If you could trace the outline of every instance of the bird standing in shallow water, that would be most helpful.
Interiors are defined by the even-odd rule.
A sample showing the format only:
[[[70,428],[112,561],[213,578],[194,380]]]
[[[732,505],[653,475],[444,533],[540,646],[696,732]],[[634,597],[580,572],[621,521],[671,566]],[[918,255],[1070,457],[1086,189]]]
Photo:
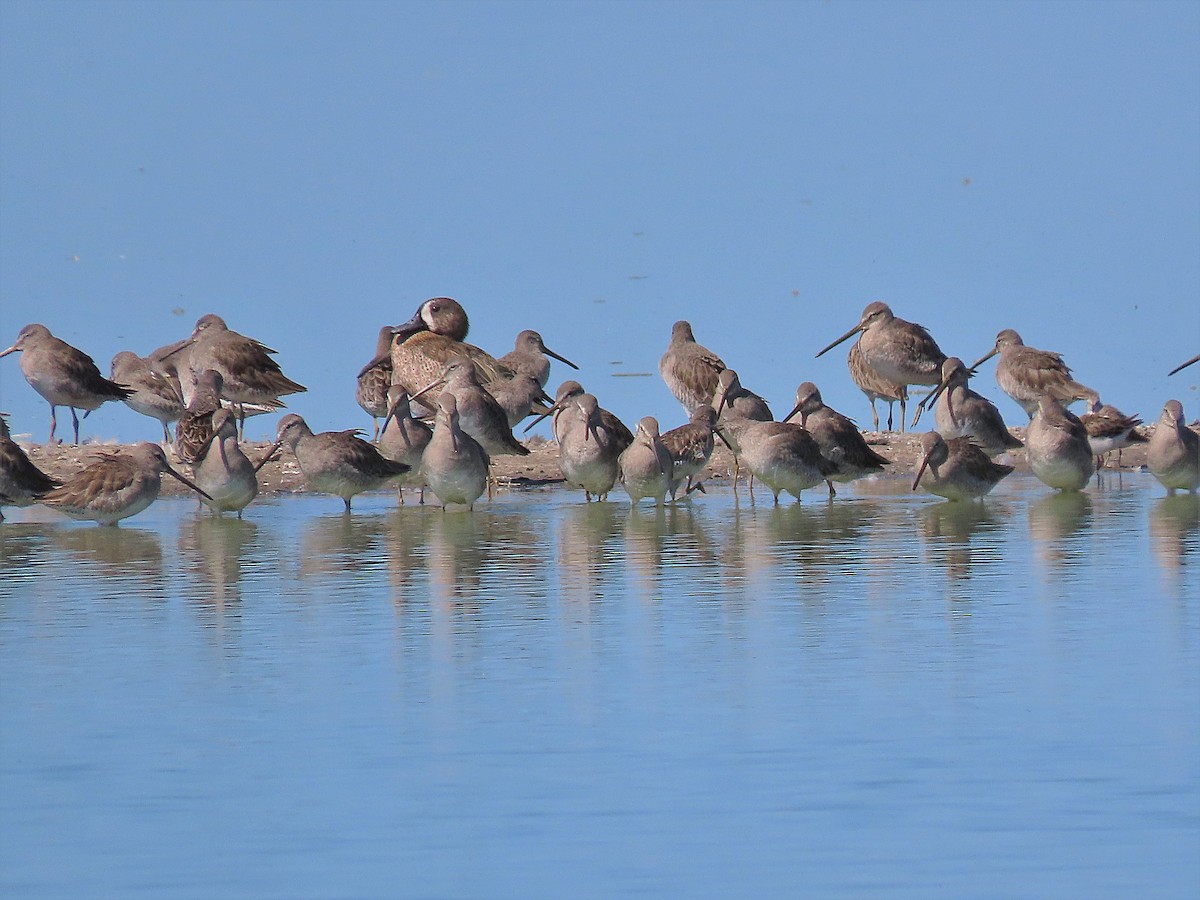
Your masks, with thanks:
[[[846,483],[881,472],[891,462],[869,446],[853,421],[824,404],[819,390],[813,382],[805,382],[798,387],[795,406],[783,421],[792,422],[799,415],[801,425],[808,431],[819,446],[822,456],[836,467],[836,473],[827,478],[830,496],[835,496],[834,481]]]
[[[614,429],[611,422],[606,419],[594,396],[581,390],[564,394],[556,404],[561,404],[554,414],[554,434],[559,448],[559,465],[567,482],[583,487],[588,503],[595,494],[596,500],[605,500],[619,476],[618,460],[621,454],[632,442],[632,437],[618,420],[619,429]]]
[[[530,451],[513,436],[506,411],[486,389],[481,386],[476,368],[467,357],[455,357],[448,362],[437,380],[425,386],[412,397],[414,401],[423,395],[436,389],[455,396],[458,419],[462,428],[482,445],[490,456],[507,455],[526,456]]]
[[[693,486],[692,479],[704,469],[713,451],[717,414],[710,405],[702,405],[692,415],[688,423],[670,430],[661,436],[661,440],[671,457],[673,464],[673,470],[669,490],[673,502],[680,483],[685,481],[685,497],[696,489],[704,490],[701,484]]]
[[[389,409],[380,434],[378,444],[380,451],[386,458],[409,465],[411,470],[398,481],[399,500],[403,503],[403,485],[420,488],[420,503],[424,502],[425,479],[422,469],[423,454],[432,437],[432,428],[423,422],[412,417],[409,396],[401,385],[392,385],[388,391]]]
[[[203,490],[171,467],[162,448],[156,444],[142,442],[116,452],[107,454],[86,467],[64,484],[41,497],[40,502],[73,518],[94,521],[102,525],[113,525],[148,508],[161,493],[161,474],[167,473],[203,496],[207,496]]]
[[[259,464],[259,469],[280,446],[287,446],[294,455],[306,482],[312,490],[337,495],[343,499],[346,513],[351,512],[351,498],[360,493],[378,488],[409,471],[409,467],[383,457],[374,446],[358,437],[355,429],[338,432],[313,433],[303,418],[293,413],[283,417],[278,424],[276,439]]]
[[[632,444],[619,457],[620,479],[634,506],[643,498],[649,497],[655,500],[656,505],[662,505],[670,487],[673,471],[673,462],[667,449],[661,441],[658,422],[654,417],[646,416],[639,421]]]
[[[1044,396],[1039,399],[1037,411],[1027,430],[1025,443],[1030,466],[1035,476],[1049,486],[1062,491],[1078,491],[1084,489],[1094,470],[1094,462],[1086,430],[1081,421],[1052,396]]]
[[[230,410],[218,409],[211,417],[212,434],[207,444],[200,449],[193,467],[193,475],[196,483],[210,498],[202,501],[219,515],[226,511],[235,512],[238,518],[242,518],[242,511],[259,493],[254,465],[240,448],[237,438],[237,429],[234,415]]]
[[[780,493],[786,491],[799,500],[801,491],[825,481],[837,473],[837,467],[822,455],[819,445],[805,428],[795,423],[760,422],[742,419],[731,419],[719,424],[718,432],[731,448],[737,447],[743,464],[772,491],[777,506]]]
[[[975,371],[980,365],[999,353],[1000,358],[996,368],[996,379],[1001,389],[1023,408],[1032,419],[1036,414],[1041,396],[1050,396],[1065,407],[1075,400],[1098,401],[1098,392],[1073,380],[1070,368],[1065,365],[1060,354],[1026,346],[1018,333],[1011,329],[1005,329],[998,333],[994,348],[970,366]]]
[[[950,357],[943,363],[941,383],[920,405],[935,404],[936,431],[944,438],[970,437],[990,458],[1010,450],[1021,448],[1025,444],[1010,433],[999,411],[992,402],[970,388],[968,382],[971,373],[958,357]]]
[[[1121,449],[1135,443],[1147,443],[1148,439],[1142,436],[1136,429],[1143,422],[1138,416],[1127,416],[1111,405],[1103,405],[1098,398],[1090,404],[1090,410],[1080,418],[1088,434],[1089,445],[1096,460],[1096,470],[1103,467],[1105,456],[1114,450],[1118,453],[1117,467],[1121,466]]]
[[[700,405],[711,404],[717,389],[719,376],[726,367],[723,361],[714,353],[696,342],[690,323],[681,319],[674,324],[668,348],[660,360],[659,367],[660,373],[670,391],[680,401],[689,417]]]
[[[423,455],[422,469],[429,487],[438,498],[444,511],[448,503],[464,504],[473,510],[473,504],[483,493],[487,486],[490,459],[485,448],[461,427],[455,395],[444,391],[436,400],[437,412],[432,437]]]
[[[1167,489],[1168,495],[1173,495],[1176,490],[1185,490],[1195,494],[1200,486],[1200,436],[1185,426],[1183,406],[1180,402],[1172,399],[1165,404],[1159,421],[1150,438],[1147,450],[1147,466],[1156,479]]]
[[[0,353],[0,358],[15,352],[21,352],[20,366],[26,381],[51,405],[51,425],[49,443],[55,443],[56,411],[58,406],[67,406],[71,411],[75,444],[79,444],[79,418],[76,411],[82,409],[85,416],[108,401],[127,399],[133,391],[102,376],[91,357],[56,337],[44,325],[32,323],[21,329],[14,344]]]
[[[967,436],[945,439],[935,430],[922,435],[921,442],[923,454],[912,488],[914,492],[919,485],[929,493],[954,501],[981,498],[992,490],[1000,481],[1014,470],[1013,466],[996,463]]]
[[[3,521],[2,507],[6,505],[22,507],[29,506],[42,496],[59,485],[59,481],[45,474],[31,461],[23,449],[12,440],[5,415],[0,413],[0,521]]]

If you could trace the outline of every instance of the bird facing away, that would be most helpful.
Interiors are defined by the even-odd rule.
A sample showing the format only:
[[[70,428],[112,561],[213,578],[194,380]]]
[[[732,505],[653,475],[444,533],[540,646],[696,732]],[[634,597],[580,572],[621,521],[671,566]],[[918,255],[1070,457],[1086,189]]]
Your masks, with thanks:
[[[189,463],[195,463],[202,448],[208,444],[213,435],[213,415],[222,408],[220,397],[223,381],[219,372],[210,369],[197,374],[189,370],[184,377],[191,382],[189,402],[176,427],[175,450],[180,460]]]
[[[792,423],[799,416],[801,425],[808,431],[819,447],[823,457],[836,467],[836,472],[827,479],[831,498],[835,493],[833,482],[846,483],[881,472],[891,462],[870,447],[852,420],[824,404],[819,390],[813,382],[805,382],[798,387],[795,406],[783,421]]]
[[[970,437],[990,458],[1025,445],[1008,430],[997,407],[989,400],[971,389],[968,384],[971,373],[958,357],[950,357],[943,363],[941,384],[922,402],[923,406],[935,403],[935,416],[936,430],[943,438]]]
[[[372,416],[374,428],[373,439],[379,438],[380,420],[388,415],[388,390],[392,382],[391,343],[397,329],[393,326],[383,326],[379,331],[375,354],[372,358],[372,362],[379,361],[363,369],[357,378],[356,391],[356,402],[367,414]]]
[[[193,469],[194,480],[199,487],[205,491],[209,498],[201,500],[219,515],[226,511],[234,511],[240,520],[244,509],[258,494],[258,485],[254,465],[238,445],[236,421],[233,412],[220,408],[211,417],[212,434],[208,442],[199,451]]]
[[[606,499],[619,475],[618,457],[633,442],[624,425],[617,421],[620,429],[614,430],[611,423],[606,421],[594,395],[581,391],[566,394],[556,403],[559,407],[554,414],[554,432],[558,445],[560,468],[567,482],[584,488],[586,501]]]
[[[258,466],[262,466],[280,446],[286,446],[294,455],[307,484],[314,491],[333,494],[343,499],[346,513],[351,512],[351,498],[360,493],[378,488],[409,471],[407,465],[384,458],[374,446],[358,437],[355,429],[338,432],[326,432],[314,434],[303,418],[295,414],[288,414],[278,422],[276,439]]]
[[[481,386],[476,368],[470,359],[461,356],[452,358],[444,367],[439,378],[419,391],[410,399],[415,400],[420,396],[436,389],[454,394],[459,421],[462,428],[484,447],[490,456],[507,455],[527,456],[530,451],[515,438],[508,423],[508,415],[492,395]]]
[[[133,391],[102,376],[91,357],[56,337],[44,325],[32,323],[21,329],[14,344],[0,353],[0,358],[15,352],[21,352],[20,367],[27,382],[51,406],[51,425],[49,443],[55,443],[57,406],[67,406],[71,411],[75,444],[79,444],[79,418],[76,410],[84,410],[84,417],[107,401],[127,399]]]
[[[1200,361],[1200,355],[1197,355],[1188,360],[1176,367],[1168,373],[1168,377],[1173,375],[1182,370]]]
[[[720,374],[726,367],[723,361],[714,353],[696,342],[691,326],[688,321],[680,320],[673,325],[670,341],[667,349],[659,363],[660,373],[670,391],[683,406],[689,418],[698,406],[712,403]]]
[[[64,484],[41,497],[40,502],[73,518],[94,521],[102,525],[113,525],[148,508],[160,494],[162,473],[169,474],[205,498],[207,494],[191,481],[171,468],[162,448],[156,444],[142,442],[114,453],[107,454],[86,467]]]
[[[867,305],[862,313],[858,324],[818,353],[819,357],[856,334],[861,333],[859,341],[863,360],[867,366],[884,379],[898,385],[936,385],[940,379],[941,367],[946,357],[928,331],[923,326],[895,317],[888,305],[878,300]]]
[[[423,455],[422,470],[429,487],[438,498],[444,511],[448,503],[463,504],[472,509],[474,503],[486,490],[490,460],[486,449],[461,427],[455,395],[444,391],[438,398],[436,404],[437,411],[432,437]]]
[[[809,432],[799,424],[732,419],[719,424],[718,431],[732,448],[737,447],[743,465],[773,492],[777,506],[780,492],[786,491],[799,500],[802,490],[822,483],[837,473],[837,467],[823,456],[819,446]]]
[[[1075,400],[1086,400],[1090,403],[1099,398],[1096,391],[1075,381],[1060,354],[1026,346],[1017,332],[1011,329],[1005,329],[998,333],[993,349],[970,366],[973,371],[996,354],[1001,355],[994,374],[1001,389],[1023,408],[1032,419],[1037,412],[1039,399],[1044,395],[1052,397],[1065,407]]]
[[[893,430],[893,411],[895,402],[899,401],[901,408],[901,418],[900,427],[902,434],[905,427],[906,404],[908,397],[907,387],[884,378],[867,365],[858,340],[851,347],[846,361],[852,380],[867,397],[871,404],[874,431],[879,432],[879,416],[876,407],[876,400],[885,400],[888,404],[888,431]]]
[[[1039,399],[1037,411],[1029,425],[1026,435],[1026,450],[1032,472],[1045,484],[1060,491],[1079,491],[1086,485],[1095,468],[1086,430],[1081,421],[1052,396],[1044,396]]]
[[[42,496],[59,485],[59,481],[45,474],[31,461],[23,449],[13,441],[4,415],[0,413],[0,521],[3,521],[2,507],[6,505],[22,507],[31,505]]]
[[[177,385],[171,378],[154,370],[148,360],[128,351],[122,351],[112,359],[110,374],[111,380],[130,389],[132,393],[123,401],[134,411],[159,421],[163,429],[163,441],[171,443],[169,424],[179,420],[185,409],[182,397]]]
[[[656,505],[662,505],[670,487],[673,471],[673,462],[669,452],[661,441],[658,422],[654,417],[646,416],[639,421],[633,443],[619,456],[620,479],[634,506],[643,498],[649,497],[655,500]]]
[[[544,389],[549,379],[551,365],[548,357],[559,361],[578,371],[578,366],[569,360],[546,347],[542,337],[537,331],[523,330],[516,336],[514,349],[500,358],[499,363],[515,374],[525,374],[535,378],[539,387]]]
[[[1135,430],[1142,424],[1141,418],[1135,415],[1127,416],[1115,407],[1106,404],[1102,405],[1098,397],[1090,406],[1089,411],[1080,418],[1088,434],[1089,445],[1095,458],[1097,471],[1103,466],[1105,456],[1115,450],[1118,454],[1117,466],[1120,467],[1122,449],[1135,443],[1147,443],[1148,439]]]
[[[1177,490],[1185,490],[1195,494],[1200,486],[1200,436],[1185,426],[1183,406],[1179,401],[1172,399],[1165,404],[1157,426],[1151,435],[1147,452],[1147,464],[1150,471],[1167,490],[1169,496]]]
[[[410,466],[410,471],[399,479],[398,484],[400,503],[404,502],[402,490],[404,485],[421,488],[421,503],[423,503],[425,480],[422,468],[423,454],[432,437],[432,428],[412,416],[409,396],[401,385],[392,385],[388,391],[389,408],[378,442],[381,454],[390,459]]]
[[[914,492],[919,485],[930,493],[952,501],[960,501],[981,498],[992,490],[1000,481],[1014,470],[1013,466],[996,463],[968,437],[963,436],[946,439],[935,430],[922,434],[921,443],[923,453],[912,488]]]
[[[710,405],[702,405],[692,414],[688,423],[668,431],[661,436],[661,441],[670,454],[673,464],[673,471],[669,491],[673,502],[680,483],[685,482],[685,497],[695,489],[702,489],[701,485],[693,486],[692,479],[704,469],[714,449],[714,439],[717,417],[715,410]]]

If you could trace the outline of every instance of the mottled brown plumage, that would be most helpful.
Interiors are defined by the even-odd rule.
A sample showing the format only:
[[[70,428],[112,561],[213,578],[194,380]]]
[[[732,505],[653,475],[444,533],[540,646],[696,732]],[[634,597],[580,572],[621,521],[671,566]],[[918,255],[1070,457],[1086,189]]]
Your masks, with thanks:
[[[163,429],[164,442],[171,442],[169,424],[179,419],[185,409],[178,383],[168,376],[154,370],[149,361],[130,351],[122,351],[112,359],[110,374],[112,380],[129,388],[133,392],[123,401],[134,411],[159,421]]]
[[[954,437],[946,440],[935,430],[921,436],[923,455],[912,486],[914,491],[920,486],[930,493],[954,501],[981,498],[992,490],[1000,481],[1014,470],[1013,466],[993,462],[969,437]]]
[[[380,419],[388,416],[388,391],[392,383],[393,373],[390,350],[392,340],[396,332],[395,326],[383,326],[379,331],[375,353],[370,364],[359,373],[356,386],[356,402],[367,414],[372,416],[374,428],[373,439],[378,438],[380,430]]]
[[[719,376],[726,367],[722,359],[710,350],[696,342],[691,326],[687,321],[681,320],[674,323],[668,348],[660,360],[659,371],[666,385],[683,406],[689,416],[701,405],[711,405],[717,389]]]
[[[23,449],[12,440],[6,419],[0,414],[0,509],[5,505],[22,507],[30,505],[43,495],[58,486],[60,482],[41,471],[29,458]],[[0,510],[0,522],[4,518]]]
[[[830,496],[835,494],[833,482],[847,483],[882,471],[891,462],[870,447],[853,421],[824,404],[819,390],[813,382],[805,382],[798,387],[795,406],[783,421],[792,422],[798,417],[802,426],[812,435],[822,454],[837,470],[827,478]]]
[[[454,395],[461,428],[482,445],[490,456],[507,455],[527,456],[530,451],[513,436],[506,411],[480,384],[477,371],[470,359],[459,356],[451,359],[437,380],[421,389],[412,399],[436,390]]]
[[[1085,487],[1095,469],[1093,456],[1088,441],[1087,431],[1078,417],[1071,413],[1054,397],[1044,395],[1039,399],[1036,412],[1027,429],[1025,443],[1029,464],[1035,476],[1049,486],[1062,491],[1078,491]]]
[[[958,357],[950,357],[943,363],[941,384],[922,402],[921,407],[934,403],[936,428],[943,438],[969,437],[990,457],[1025,446],[1008,429],[997,407],[989,400],[971,389],[968,383],[971,373]]]
[[[904,386],[915,384],[933,385],[939,382],[942,362],[947,358],[925,327],[896,317],[888,305],[876,300],[865,307],[858,324],[818,353],[819,357],[859,332],[863,334],[858,342],[865,364],[887,381]]]
[[[1136,428],[1142,424],[1142,419],[1135,415],[1126,415],[1112,405],[1102,404],[1097,397],[1090,405],[1089,411],[1079,418],[1087,431],[1089,444],[1096,459],[1097,470],[1103,466],[1105,456],[1114,450],[1118,453],[1117,465],[1120,466],[1122,449],[1135,443],[1147,443],[1148,439],[1140,434]]]
[[[516,374],[523,373],[533,377],[541,388],[545,387],[549,378],[551,366],[548,356],[578,370],[578,366],[546,347],[540,334],[532,330],[524,330],[516,336],[514,349],[500,358],[498,363]]]
[[[220,399],[223,380],[219,372],[210,369],[198,374],[188,373],[186,377],[192,381],[189,404],[180,419],[176,429],[175,450],[180,460],[189,463],[195,463],[202,448],[213,439],[213,415],[222,408]]]
[[[1032,419],[1037,411],[1039,398],[1049,396],[1065,406],[1076,400],[1094,401],[1099,398],[1096,391],[1075,381],[1069,367],[1064,363],[1060,354],[1026,346],[1017,332],[1011,329],[1005,329],[998,333],[994,348],[974,363],[970,369],[975,370],[984,362],[999,354],[1000,358],[996,368],[996,379],[1001,389],[1023,408]]]
[[[877,399],[888,402],[888,416],[887,425],[890,432],[893,428],[893,410],[895,401],[899,401],[901,409],[900,429],[903,434],[905,427],[906,404],[908,397],[907,387],[884,378],[867,364],[860,346],[860,342],[856,341],[849,351],[847,362],[851,378],[871,403],[874,431],[879,432],[879,417],[875,404]]]
[[[661,434],[661,440],[671,457],[674,466],[669,489],[672,501],[674,500],[680,483],[685,482],[685,497],[694,489],[692,479],[704,469],[713,451],[717,415],[713,407],[706,404],[699,407],[693,412],[688,423]]]

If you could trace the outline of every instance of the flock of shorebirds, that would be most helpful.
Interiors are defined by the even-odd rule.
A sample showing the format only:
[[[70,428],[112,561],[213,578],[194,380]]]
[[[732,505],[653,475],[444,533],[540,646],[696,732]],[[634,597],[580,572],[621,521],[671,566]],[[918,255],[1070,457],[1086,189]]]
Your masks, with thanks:
[[[663,380],[688,413],[689,423],[661,434],[655,417],[641,418],[633,432],[575,380],[563,381],[553,399],[545,393],[552,359],[578,368],[546,347],[537,331],[521,331],[511,352],[498,359],[465,341],[470,323],[463,306],[448,297],[425,300],[408,323],[380,329],[375,355],[358,375],[357,402],[376,422],[370,443],[354,430],[316,433],[295,413],[282,416],[273,445],[258,462],[247,458],[240,441],[246,415],[279,410],[282,397],[306,390],[283,373],[268,346],[229,329],[219,315],[203,315],[190,336],[144,356],[119,352],[106,379],[91,358],[38,324],[27,325],[0,357],[19,352],[22,374],[51,407],[50,443],[55,442],[57,407],[69,407],[77,444],[80,415],[117,400],[162,424],[164,444],[144,442],[103,455],[63,484],[40,471],[10,436],[6,420],[0,415],[0,506],[40,503],[74,517],[109,525],[142,511],[158,497],[164,472],[182,481],[215,511],[241,513],[258,493],[257,472],[282,446],[291,451],[310,489],[342,497],[348,514],[353,495],[391,484],[431,491],[441,503],[471,506],[488,489],[491,457],[529,454],[512,429],[529,416],[551,417],[562,475],[591,499],[603,500],[619,481],[635,504],[644,497],[660,503],[704,487],[696,480],[720,439],[735,458],[734,486],[742,468],[778,497],[826,483],[828,488],[882,471],[891,462],[870,446],[853,421],[824,404],[816,384],[800,384],[792,411],[778,422],[762,397],[742,386],[736,372],[696,340],[688,321],[676,322],[659,367]],[[994,458],[1024,445],[1033,474],[1054,489],[1077,492],[1086,485],[1106,454],[1147,440],[1147,468],[1170,492],[1200,488],[1200,436],[1185,426],[1182,404],[1169,400],[1149,438],[1137,430],[1142,421],[1101,403],[1097,392],[1075,380],[1059,354],[1026,346],[1014,330],[1000,331],[992,350],[971,366],[944,354],[925,327],[896,317],[886,303],[869,303],[857,324],[816,356],[860,334],[847,359],[851,377],[869,399],[878,431],[877,399],[889,403],[888,430],[898,401],[903,431],[909,386],[929,386],[912,423],[933,406],[936,429],[921,435],[922,457],[912,486],[951,500],[981,498],[1014,469]],[[996,381],[1031,417],[1023,441],[1011,434],[995,405],[968,385],[979,366],[997,354]],[[172,468],[165,446],[191,468],[191,479]],[[1087,401],[1088,412],[1079,418],[1066,408],[1075,400]],[[1200,361],[1198,355],[1169,374]]]

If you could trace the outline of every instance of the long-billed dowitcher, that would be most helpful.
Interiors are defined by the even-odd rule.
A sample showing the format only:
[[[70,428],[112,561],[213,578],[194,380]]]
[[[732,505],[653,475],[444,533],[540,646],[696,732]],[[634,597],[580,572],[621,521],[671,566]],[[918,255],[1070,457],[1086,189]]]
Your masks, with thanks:
[[[993,349],[974,363],[970,369],[975,370],[984,362],[999,354],[1000,358],[996,368],[996,379],[1001,389],[1023,408],[1032,419],[1037,411],[1039,398],[1049,395],[1065,407],[1075,400],[1098,400],[1098,392],[1073,380],[1070,368],[1064,363],[1060,354],[1026,346],[1017,332],[1012,329],[1005,329],[998,333]]]
[[[716,388],[709,404],[718,411],[718,418],[738,418],[756,421],[773,421],[774,417],[766,401],[759,395],[745,388],[741,383],[737,371],[726,367],[718,376]]]
[[[1176,367],[1168,373],[1168,376],[1173,375],[1182,370],[1200,361],[1200,355],[1197,355],[1188,360]]]
[[[40,502],[73,518],[94,521],[102,525],[113,525],[148,508],[160,494],[162,473],[169,474],[202,496],[208,497],[203,490],[171,467],[162,448],[156,444],[142,442],[113,453],[108,453],[86,467],[61,486],[43,495]]]
[[[132,393],[123,401],[134,411],[159,421],[163,429],[164,442],[170,443],[172,439],[168,425],[179,419],[185,408],[177,383],[167,376],[154,370],[147,360],[130,351],[121,351],[112,359],[110,374],[111,380],[130,389]]]
[[[847,360],[847,364],[852,380],[867,397],[871,404],[874,431],[879,432],[879,415],[875,404],[878,399],[888,402],[888,416],[887,425],[890,432],[893,428],[893,413],[895,401],[899,401],[901,408],[901,416],[900,429],[903,434],[905,427],[906,404],[908,397],[907,386],[888,380],[880,375],[866,363],[859,340],[851,346]]]
[[[480,383],[477,371],[470,359],[461,356],[451,358],[435,381],[425,386],[410,398],[414,400],[431,391],[448,392],[455,396],[458,419],[462,428],[484,447],[490,456],[507,455],[527,456],[530,451],[513,436],[506,411]]]
[[[375,354],[370,365],[362,370],[357,378],[356,391],[356,402],[367,414],[372,416],[374,428],[373,439],[378,438],[380,430],[380,420],[388,415],[388,390],[391,385],[393,372],[390,353],[391,343],[397,329],[393,326],[384,326],[379,330]]]
[[[1039,399],[1037,410],[1028,427],[1025,441],[1028,459],[1033,473],[1045,484],[1061,491],[1079,491],[1086,485],[1095,469],[1094,459],[1089,445],[1087,432],[1081,421],[1052,396],[1044,395]]]
[[[546,347],[542,337],[536,330],[523,330],[516,336],[514,349],[500,358],[499,363],[515,374],[526,374],[532,376],[541,388],[545,387],[549,379],[551,364],[548,356],[563,363],[578,371],[578,366],[569,360]]]
[[[914,492],[919,485],[929,493],[954,501],[981,498],[992,490],[1000,481],[1014,470],[1013,466],[996,463],[967,436],[945,438],[935,430],[922,434],[921,443],[923,453],[912,488]]]
[[[360,493],[378,488],[409,471],[409,466],[384,458],[376,447],[359,437],[356,429],[337,432],[313,433],[303,418],[290,413],[279,420],[276,439],[259,464],[259,469],[281,445],[288,447],[294,455],[307,484],[314,491],[333,494],[343,499],[347,514],[351,509],[351,498]]]
[[[673,326],[670,341],[667,349],[659,363],[660,373],[668,388],[683,406],[689,416],[701,405],[712,404],[717,388],[720,374],[726,367],[724,363],[715,353],[696,342],[690,322],[679,320]]]
[[[256,340],[231,330],[220,316],[207,313],[198,320],[192,335],[176,352],[186,352],[187,365],[197,374],[212,369],[222,376],[221,396],[232,403],[237,413],[240,433],[246,416],[243,404],[277,404],[281,396],[306,391],[305,387],[287,377],[272,356],[276,351]]]
[[[103,377],[91,357],[67,343],[53,336],[44,325],[32,323],[21,329],[14,344],[0,353],[0,358],[15,352],[21,352],[20,367],[27,382],[47,401],[51,408],[51,425],[49,442],[54,443],[57,406],[67,406],[71,412],[75,443],[79,444],[79,418],[76,410],[84,410],[84,417],[107,401],[124,400],[134,392]]]
[[[494,398],[505,412],[510,430],[531,414],[534,409],[544,412],[553,401],[545,392],[535,377],[527,372],[518,372],[510,378],[500,379],[490,383],[486,389]]]
[[[864,308],[858,324],[820,351],[817,358],[860,332],[859,344],[865,364],[886,380],[898,385],[936,385],[940,379],[941,366],[946,357],[925,327],[896,317],[888,305],[876,300]]]
[[[432,428],[412,415],[409,396],[401,385],[392,385],[388,391],[389,409],[378,442],[379,450],[385,457],[410,466],[410,471],[398,480],[400,502],[403,503],[403,485],[420,488],[422,504],[424,499],[425,477],[421,468],[423,454],[432,437]]]
[[[605,419],[594,395],[581,391],[568,394],[561,399],[561,406],[554,413],[554,432],[558,445],[560,468],[567,482],[583,487],[588,503],[595,494],[596,500],[605,500],[619,476],[618,458],[633,440],[614,428]],[[618,421],[621,429],[628,430]]]
[[[548,416],[552,416],[552,430],[556,441],[561,442],[561,436],[558,425],[561,414],[568,404],[585,392],[583,386],[578,381],[568,380],[561,383],[556,391],[555,400],[550,409],[540,414],[522,430],[526,433],[539,422]],[[598,412],[601,427],[613,437],[618,447],[617,456],[633,442],[634,436],[632,432],[617,416],[600,406]]]
[[[1177,490],[1185,490],[1195,494],[1200,486],[1200,436],[1185,426],[1183,405],[1173,398],[1165,404],[1158,423],[1151,435],[1147,452],[1147,464],[1150,471],[1167,490],[1169,496]]]
[[[685,482],[685,497],[695,489],[703,489],[701,484],[693,485],[693,478],[703,470],[713,452],[717,414],[713,407],[706,404],[699,407],[693,412],[688,423],[668,431],[661,436],[661,441],[670,454],[673,464],[673,471],[669,491],[674,501],[680,483]]]
[[[798,415],[802,424],[819,446],[822,456],[836,467],[836,472],[828,477],[830,497],[835,494],[833,482],[846,483],[881,472],[892,462],[871,448],[853,421],[824,404],[819,390],[813,382],[804,382],[797,388],[795,406],[783,421],[792,423]]]
[[[1009,431],[997,407],[989,400],[969,387],[968,380],[972,374],[958,357],[951,357],[943,362],[941,381],[937,388],[922,402],[922,407],[934,403],[936,429],[943,438],[969,437],[991,458],[1010,450],[1021,448],[1025,445]]]
[[[32,505],[37,499],[59,485],[59,481],[45,474],[31,461],[23,449],[12,440],[5,414],[0,414],[0,521],[3,521],[2,507],[6,505],[21,507]]]
[[[213,435],[213,415],[222,408],[220,396],[224,380],[218,371],[211,369],[198,373],[188,370],[183,375],[191,384],[188,404],[176,427],[175,446],[176,455],[184,462],[195,463],[202,448],[208,444]]]
[[[662,504],[670,487],[673,470],[673,462],[667,449],[661,441],[658,422],[653,416],[642,417],[637,426],[633,443],[619,456],[620,480],[635,507],[641,499],[648,497],[653,498],[658,506]]]
[[[473,504],[484,492],[487,486],[490,460],[486,449],[461,427],[456,398],[451,392],[442,392],[436,402],[437,411],[432,437],[423,455],[422,469],[429,487],[439,499],[443,509],[450,503],[463,504],[473,509]]]
[[[812,436],[803,426],[793,423],[760,422],[743,419],[732,419],[719,423],[717,430],[731,447],[737,447],[743,465],[773,492],[777,505],[780,492],[786,491],[799,500],[802,490],[822,483],[837,473],[837,466],[826,459]]]
[[[1147,443],[1148,439],[1140,434],[1136,428],[1142,424],[1142,419],[1135,415],[1127,416],[1111,405],[1102,404],[1097,397],[1090,405],[1089,411],[1080,418],[1088,434],[1089,445],[1096,460],[1096,469],[1103,467],[1105,456],[1115,450],[1118,454],[1117,466],[1120,467],[1122,449],[1136,443]]]
[[[255,467],[238,445],[235,415],[229,410],[221,409],[213,413],[211,424],[213,433],[207,444],[201,448],[193,468],[193,476],[196,484],[208,494],[209,499],[201,500],[219,515],[226,511],[234,511],[240,520],[244,508],[254,499],[258,492]]]

